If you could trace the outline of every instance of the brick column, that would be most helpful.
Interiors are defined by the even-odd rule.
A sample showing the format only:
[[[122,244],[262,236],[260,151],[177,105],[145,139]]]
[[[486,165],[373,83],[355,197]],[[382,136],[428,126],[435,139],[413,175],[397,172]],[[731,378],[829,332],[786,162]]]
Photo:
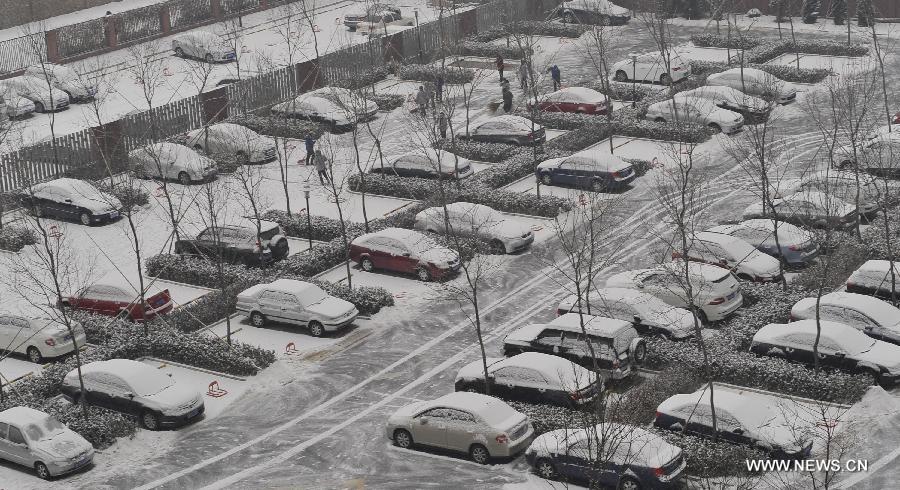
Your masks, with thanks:
[[[107,48],[115,48],[117,45],[117,27],[118,23],[116,22],[117,16],[105,16],[104,19],[105,24],[106,44]]]
[[[221,3],[221,0],[210,0],[211,14],[213,18],[219,20],[223,19],[223,11]]]
[[[47,61],[54,63],[58,62],[60,58],[58,40],[58,31],[56,30],[45,31],[45,37]]]
[[[259,3],[259,10],[265,10],[269,9],[269,0],[260,0]]]
[[[159,12],[160,15],[161,29],[162,34],[167,34],[171,32],[171,24],[170,13],[167,5],[163,4]]]

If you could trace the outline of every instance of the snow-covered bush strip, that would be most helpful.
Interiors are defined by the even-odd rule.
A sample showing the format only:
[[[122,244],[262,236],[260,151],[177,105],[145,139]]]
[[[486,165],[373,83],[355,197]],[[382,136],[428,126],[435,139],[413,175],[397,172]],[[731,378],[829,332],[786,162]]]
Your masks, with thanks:
[[[785,65],[763,64],[750,63],[746,67],[759,69],[775,76],[780,79],[794,83],[807,83],[812,84],[820,82],[832,74],[831,69],[821,68],[802,68],[798,69],[793,65]],[[714,73],[723,71],[732,67],[723,62],[705,61],[691,61],[691,65],[692,75],[708,75]]]
[[[435,83],[441,73],[440,67],[431,65],[415,64],[406,64],[392,63],[391,70],[399,79]],[[444,79],[444,84],[463,84],[471,82],[474,78],[475,74],[473,69],[446,66],[443,71]]]
[[[228,121],[230,122],[244,126],[260,134],[277,137],[298,139],[302,139],[307,135],[311,135],[316,139],[325,132],[325,128],[321,124],[310,121],[272,116],[264,116],[248,114],[235,116]]]
[[[16,225],[5,225],[0,231],[0,250],[15,252],[22,250],[26,246],[37,244],[39,238],[36,232],[28,228]]]
[[[730,48],[736,50],[732,57],[739,57],[741,48],[745,50],[743,55],[746,63],[764,63],[786,53],[799,53],[836,56],[847,56],[851,57],[864,56],[869,53],[869,48],[861,44],[850,44],[828,40],[801,40],[796,42],[786,39],[779,40],[775,39],[770,40],[752,36],[729,37],[711,34],[691,35],[692,44],[701,47]]]

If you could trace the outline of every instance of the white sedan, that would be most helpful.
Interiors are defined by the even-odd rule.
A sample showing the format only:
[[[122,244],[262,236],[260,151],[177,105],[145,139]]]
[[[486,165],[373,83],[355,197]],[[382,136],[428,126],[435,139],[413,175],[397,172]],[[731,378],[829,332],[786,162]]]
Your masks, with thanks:
[[[54,417],[44,412],[23,406],[15,406],[0,412],[0,458],[34,470],[39,478],[49,480],[54,477],[75,471],[91,464],[94,456],[94,448],[87,440],[61,423]]]
[[[635,80],[639,82],[658,83],[665,85],[687,78],[691,73],[690,63],[673,52],[664,57],[660,52],[652,52],[630,57],[615,64],[611,70],[614,80],[618,82],[627,82]]]
[[[378,111],[378,105],[373,101],[369,100],[358,94],[348,89],[339,87],[327,86],[308,92],[308,94],[324,98],[357,115],[360,120],[372,119]]]
[[[789,265],[804,265],[808,263],[818,255],[819,251],[811,233],[792,224],[770,219],[761,218],[745,220],[737,223],[720,225],[709,229],[708,231],[730,235],[745,240],[760,251],[776,258],[781,258]],[[778,240],[776,244],[776,228]]]
[[[74,322],[72,326],[75,333],[74,339],[65,324],[57,320],[43,317],[37,318],[30,318],[18,315],[0,312],[0,351],[4,350],[27,355],[31,362],[39,364],[46,358],[56,358],[75,351],[76,346],[80,347],[84,345],[86,341],[85,331],[79,323]]]
[[[882,175],[895,176],[900,175],[900,130],[897,129],[897,125],[890,126],[886,125],[879,128],[866,135],[865,140],[857,142],[857,148],[855,153],[851,145],[846,145],[836,148],[834,152],[834,165],[840,168],[850,168],[860,159],[859,168],[876,175]]]
[[[791,192],[810,191],[825,192],[847,203],[858,203],[860,213],[867,215],[877,212],[880,208],[880,204],[884,199],[885,192],[881,187],[886,184],[893,188],[888,191],[891,195],[899,190],[893,183],[880,182],[872,175],[850,171],[832,170],[825,170],[807,174],[798,181],[789,183],[785,193]]]
[[[85,79],[69,66],[50,63],[44,63],[26,67],[24,75],[36,78],[42,81],[49,80],[53,87],[63,91],[67,93],[71,102],[76,102],[88,100],[97,94],[97,86]]]
[[[457,202],[446,205],[446,217],[444,207],[433,207],[425,209],[416,215],[414,228],[437,233],[445,233],[447,223],[453,232],[468,236],[476,236],[488,241],[496,252],[503,253],[513,253],[527,248],[534,240],[534,235],[530,227],[485,205],[463,202]]]
[[[35,106],[32,101],[12,91],[7,91],[4,93],[0,93],[0,101],[5,102],[6,111],[9,118],[23,118],[29,116],[35,112]]]
[[[272,114],[289,118],[300,118],[325,123],[335,130],[346,130],[355,125],[359,120],[356,114],[344,107],[324,97],[309,93],[305,93],[285,102],[274,105],[271,109]]]
[[[787,104],[796,100],[797,89],[793,84],[782,80],[762,70],[751,68],[732,68],[719,73],[712,74],[707,77],[707,85],[730,87],[750,95],[761,97],[770,98],[781,104]]]
[[[186,145],[200,151],[215,155],[234,155],[240,162],[253,163],[259,163],[275,159],[277,155],[275,141],[271,138],[261,135],[250,129],[243,126],[231,123],[217,123],[204,128],[197,129],[187,133]]]
[[[184,185],[189,185],[193,182],[204,182],[214,177],[217,173],[217,166],[215,161],[198,153],[187,146],[166,142],[149,145],[129,152],[129,160],[133,170],[138,176],[170,180],[176,180]]]
[[[742,129],[744,122],[743,116],[734,112],[720,108],[711,101],[706,99],[680,97],[659,102],[649,105],[645,118],[657,122],[692,123],[704,125],[715,131],[730,134],[736,133]]]
[[[762,218],[773,218],[808,227],[818,227],[849,228],[855,226],[858,218],[856,206],[821,192],[813,191],[804,191],[779,199],[774,199],[771,206],[775,209],[770,209],[768,205],[764,208],[762,203],[757,202],[748,206],[743,212],[743,219]]]
[[[69,107],[70,103],[68,94],[58,89],[52,87],[44,80],[32,77],[23,76],[2,80],[0,80],[0,90],[5,98],[11,98],[14,94],[25,98],[33,102],[36,112],[52,112],[64,110]]]
[[[180,57],[188,57],[205,60],[207,63],[232,61],[236,59],[236,53],[234,47],[229,44],[225,39],[211,32],[205,31],[195,31],[176,36],[172,41],[172,48],[176,55]]]
[[[767,282],[780,280],[780,268],[778,260],[757,250],[754,246],[742,239],[728,234],[709,231],[693,233],[688,253],[690,259],[730,269],[740,278],[753,281]],[[681,254],[673,251],[673,258],[680,258]]]
[[[767,102],[757,97],[749,95],[730,87],[722,86],[711,86],[707,85],[690,90],[677,93],[673,98],[677,100],[694,98],[708,100],[720,108],[740,113],[746,118],[758,119],[763,118],[768,114],[771,108]]]
[[[580,308],[575,294],[571,294],[559,303],[556,311],[558,315],[574,312],[581,312],[631,322],[640,334],[657,334],[674,339],[682,339],[694,335],[694,315],[686,309],[667,304],[653,295],[633,289],[614,287],[596,288],[589,294],[587,303],[582,302]]]

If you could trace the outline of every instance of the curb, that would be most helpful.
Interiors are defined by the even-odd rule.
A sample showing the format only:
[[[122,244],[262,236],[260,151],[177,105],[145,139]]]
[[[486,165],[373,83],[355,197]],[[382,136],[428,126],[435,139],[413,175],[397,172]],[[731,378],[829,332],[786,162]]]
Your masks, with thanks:
[[[208,374],[240,381],[247,381],[247,378],[223,373],[188,365],[181,363],[147,356],[143,356],[136,359],[136,360],[141,362],[146,361],[152,361],[175,366],[190,370],[201,372]]]

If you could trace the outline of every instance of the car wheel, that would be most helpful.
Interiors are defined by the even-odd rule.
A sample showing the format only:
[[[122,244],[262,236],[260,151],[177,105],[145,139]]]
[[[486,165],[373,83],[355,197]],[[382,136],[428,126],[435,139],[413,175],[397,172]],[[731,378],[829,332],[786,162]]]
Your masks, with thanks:
[[[623,70],[617,70],[614,76],[614,79],[619,82],[624,82],[628,80],[628,76],[626,72]]]
[[[869,368],[862,367],[854,370],[855,374],[863,375],[872,377],[874,382],[877,383],[879,379],[879,373]]]
[[[193,148],[197,151],[202,153],[204,150],[201,144],[195,144]]]
[[[644,341],[640,339],[636,339],[637,341],[632,353],[633,362],[637,365],[643,364],[646,359],[647,353],[647,349],[646,345]]]
[[[91,215],[90,213],[86,211],[82,211],[79,216],[79,220],[82,225],[89,226],[91,223]]]
[[[184,53],[182,48],[180,47],[176,47],[174,50],[175,55],[178,57],[184,57]]]
[[[552,185],[552,177],[549,173],[545,173],[541,175],[541,182],[545,185]]]
[[[718,124],[714,123],[709,123],[707,127],[716,133],[721,133],[722,131],[721,127]]]
[[[745,273],[739,273],[738,275],[737,273],[737,278],[743,280],[749,281],[753,281],[753,277]]]
[[[394,444],[399,447],[405,449],[410,449],[413,445],[413,440],[411,434],[406,430],[402,429],[398,429],[394,431],[393,438]]]
[[[639,490],[642,488],[640,483],[635,478],[628,476],[623,476],[619,482],[618,489],[621,490]]]
[[[41,113],[45,112],[45,106],[40,102],[35,102],[34,104],[35,108],[35,112]]]
[[[141,416],[141,423],[145,429],[154,431],[159,429],[159,420],[158,416],[154,413],[149,411],[145,411]]]
[[[672,79],[670,75],[666,73],[665,73],[660,76],[660,84],[668,86],[672,84]]]
[[[251,312],[250,318],[251,324],[255,327],[263,327],[266,323],[266,319],[264,315],[257,311]]]
[[[117,318],[127,322],[134,322],[133,318],[129,312],[125,310],[121,310],[117,315]]]
[[[235,157],[237,161],[237,163],[241,165],[245,165],[249,163],[249,157],[244,151],[240,150],[236,152]]]
[[[183,171],[178,174],[178,180],[181,184],[186,186],[191,184],[191,180],[190,175],[186,172]]]
[[[370,258],[366,257],[365,257],[361,260],[360,264],[362,269],[367,272],[373,272],[375,268],[374,264]]]
[[[698,314],[698,317],[702,325],[708,325],[710,322],[706,313],[702,310],[700,310]]]
[[[548,480],[557,478],[557,472],[553,463],[549,459],[541,458],[535,464],[535,470],[538,475],[543,478]]]
[[[480,391],[477,386],[473,384],[468,384],[470,385],[466,385],[463,391],[471,393],[481,393],[481,389]]]
[[[599,24],[602,26],[607,26],[611,25],[611,21],[610,17],[606,15],[602,15],[599,20]]]
[[[427,282],[431,280],[431,273],[424,267],[419,267],[417,270],[417,275],[420,281]]]
[[[563,22],[572,24],[576,23],[576,19],[573,13],[571,12],[565,12],[563,16]]]
[[[41,364],[43,360],[43,356],[37,348],[33,346],[27,347],[26,353],[29,360],[30,361],[36,364]]]
[[[504,244],[499,240],[492,240],[490,243],[490,249],[492,254],[499,255],[506,254],[506,249]]]
[[[470,447],[469,452],[470,458],[474,461],[479,464],[487,464],[490,460],[490,454],[485,446],[478,444],[474,444]]]
[[[36,205],[31,208],[31,214],[35,217],[39,217],[37,218],[43,217],[43,211],[41,206],[40,205]]]
[[[595,179],[592,183],[591,187],[592,191],[597,192],[602,192],[607,188],[607,184],[603,180],[597,179]]]
[[[312,321],[308,323],[308,328],[311,335],[315,337],[321,337],[325,335],[325,330],[323,326],[320,322],[316,321]]]
[[[204,58],[205,62],[210,64],[213,62],[213,58],[211,54],[209,53],[207,53]]]
[[[52,475],[51,475],[47,466],[43,462],[37,461],[34,466],[35,472],[38,477],[45,480],[50,480]]]
[[[852,162],[849,160],[843,160],[837,164],[837,168],[840,169],[846,169],[850,167]]]

